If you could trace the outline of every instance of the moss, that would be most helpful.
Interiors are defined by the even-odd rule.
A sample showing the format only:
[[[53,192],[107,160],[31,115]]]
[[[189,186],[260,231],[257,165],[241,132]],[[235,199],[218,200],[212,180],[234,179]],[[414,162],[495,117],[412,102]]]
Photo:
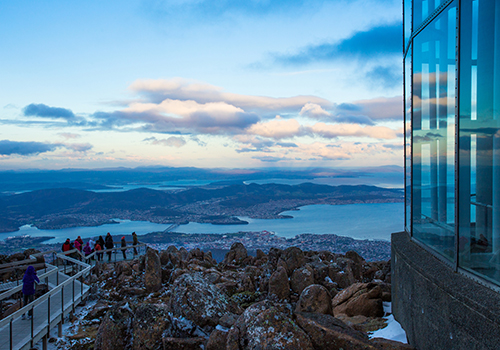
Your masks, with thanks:
[[[243,292],[234,294],[231,298],[234,301],[243,308],[245,308],[245,309],[257,301],[261,298],[262,294],[261,292],[253,292],[245,291]]]

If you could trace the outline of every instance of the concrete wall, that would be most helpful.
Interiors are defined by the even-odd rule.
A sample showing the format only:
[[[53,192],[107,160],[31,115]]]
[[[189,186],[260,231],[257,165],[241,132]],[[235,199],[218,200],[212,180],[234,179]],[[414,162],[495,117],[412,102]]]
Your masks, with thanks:
[[[409,236],[405,232],[392,234],[392,307],[394,316],[406,331],[409,342],[419,350],[434,349],[500,349],[500,293],[478,283],[462,274],[454,272],[450,267],[410,240]]]

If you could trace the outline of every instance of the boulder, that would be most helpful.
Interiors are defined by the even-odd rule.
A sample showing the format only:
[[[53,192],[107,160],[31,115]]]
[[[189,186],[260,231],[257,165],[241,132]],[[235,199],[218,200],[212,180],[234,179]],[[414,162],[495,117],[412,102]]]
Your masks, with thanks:
[[[162,274],[160,258],[158,252],[158,251],[148,247],[146,253],[144,282],[146,290],[148,293],[155,292],[161,289],[162,285]]]
[[[130,341],[131,335],[131,327],[133,315],[127,303],[124,305],[115,305],[107,312],[99,327],[96,337],[95,344],[95,350],[118,350],[125,349]]]
[[[269,295],[275,295],[278,299],[282,300],[284,299],[288,299],[290,295],[290,286],[287,273],[283,267],[279,267],[271,276],[269,282]]]
[[[303,252],[300,248],[296,247],[289,247],[284,251],[283,256],[285,263],[286,263],[288,276],[291,276],[294,270],[298,268],[303,266],[305,262],[305,257]]]
[[[292,319],[289,315],[273,305],[270,301],[266,301],[252,305],[240,316],[238,320],[229,331],[227,338],[226,347],[227,350],[234,350],[243,349],[250,350],[291,349],[313,350],[311,341],[305,333]]]
[[[221,327],[217,329],[216,329],[211,333],[206,346],[206,350],[224,350],[226,349],[226,345],[228,333],[227,329],[222,330],[223,328]]]
[[[413,346],[392,340],[381,338],[374,338],[370,341],[380,349],[385,350],[416,350]]]
[[[334,315],[344,314],[350,317],[357,315],[361,315],[369,317],[382,317],[384,314],[382,299],[382,289],[377,283],[355,283],[339,293],[333,298],[332,303],[333,311]]]
[[[313,284],[304,289],[304,290],[301,294],[295,310],[297,312],[319,313],[333,315],[331,304],[331,296],[327,289],[321,285]]]
[[[309,286],[315,283],[314,275],[314,271],[312,267],[308,264],[303,267],[295,270],[292,275],[290,281],[290,286],[293,291],[298,294],[301,294],[304,289]]]
[[[232,244],[232,245],[229,252],[226,255],[223,261],[223,264],[231,264],[238,265],[242,263],[248,256],[247,250],[246,249],[243,244],[239,242],[236,242]]]
[[[202,337],[188,338],[181,338],[163,337],[163,349],[167,350],[201,350],[205,348],[204,346],[206,339]]]
[[[296,319],[297,323],[307,334],[310,338],[313,344],[315,350],[322,350],[326,349],[333,350],[357,350],[361,349],[366,350],[377,350],[378,348],[372,344],[366,335],[361,332],[352,329],[346,325],[341,321],[330,315],[311,313],[296,313]]]
[[[162,346],[162,335],[165,330],[171,323],[167,308],[163,305],[155,304],[148,304],[144,303],[139,305],[137,309],[135,310],[133,326],[133,350],[146,349],[156,349]]]
[[[227,312],[242,313],[239,308],[227,295],[223,293],[214,285],[210,283],[202,277],[201,273],[186,273],[178,278],[174,283],[172,290],[172,296],[169,303],[169,309],[175,317],[184,317],[198,326],[208,331],[212,331],[218,323],[220,318]]]

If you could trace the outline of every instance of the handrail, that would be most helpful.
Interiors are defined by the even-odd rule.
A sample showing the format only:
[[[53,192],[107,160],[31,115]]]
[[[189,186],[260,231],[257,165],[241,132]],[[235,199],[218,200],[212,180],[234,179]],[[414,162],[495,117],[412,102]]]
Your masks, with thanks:
[[[1,294],[0,295],[0,300],[6,299],[7,298],[16,293],[21,291],[23,286],[21,285],[15,287]],[[46,265],[48,265],[53,268],[52,269],[39,276],[38,276],[40,280],[47,278],[53,274],[58,272],[58,268],[49,264]]]
[[[43,302],[53,295],[59,292],[65,286],[71,283],[75,280],[84,275],[90,271],[92,267],[88,266],[87,268],[70,277],[65,281],[62,282],[52,289],[32,302],[1,320],[0,321],[0,329],[9,324],[11,320],[19,317]]]
[[[21,265],[32,263],[37,261],[37,259],[35,259],[31,258],[20,261],[17,261],[9,263],[0,264],[0,270],[4,268],[8,268],[16,266]],[[32,254],[31,256],[33,256]]]

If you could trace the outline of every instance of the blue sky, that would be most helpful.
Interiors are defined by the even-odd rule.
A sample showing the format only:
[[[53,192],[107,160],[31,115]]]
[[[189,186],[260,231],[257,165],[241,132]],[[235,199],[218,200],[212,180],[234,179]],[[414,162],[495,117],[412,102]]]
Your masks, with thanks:
[[[230,1],[181,0],[129,1],[88,1],[0,1],[0,82],[0,169],[36,168],[55,169],[71,167],[85,168],[156,165],[214,167],[402,165],[401,1],[387,0],[274,1],[270,0]]]

